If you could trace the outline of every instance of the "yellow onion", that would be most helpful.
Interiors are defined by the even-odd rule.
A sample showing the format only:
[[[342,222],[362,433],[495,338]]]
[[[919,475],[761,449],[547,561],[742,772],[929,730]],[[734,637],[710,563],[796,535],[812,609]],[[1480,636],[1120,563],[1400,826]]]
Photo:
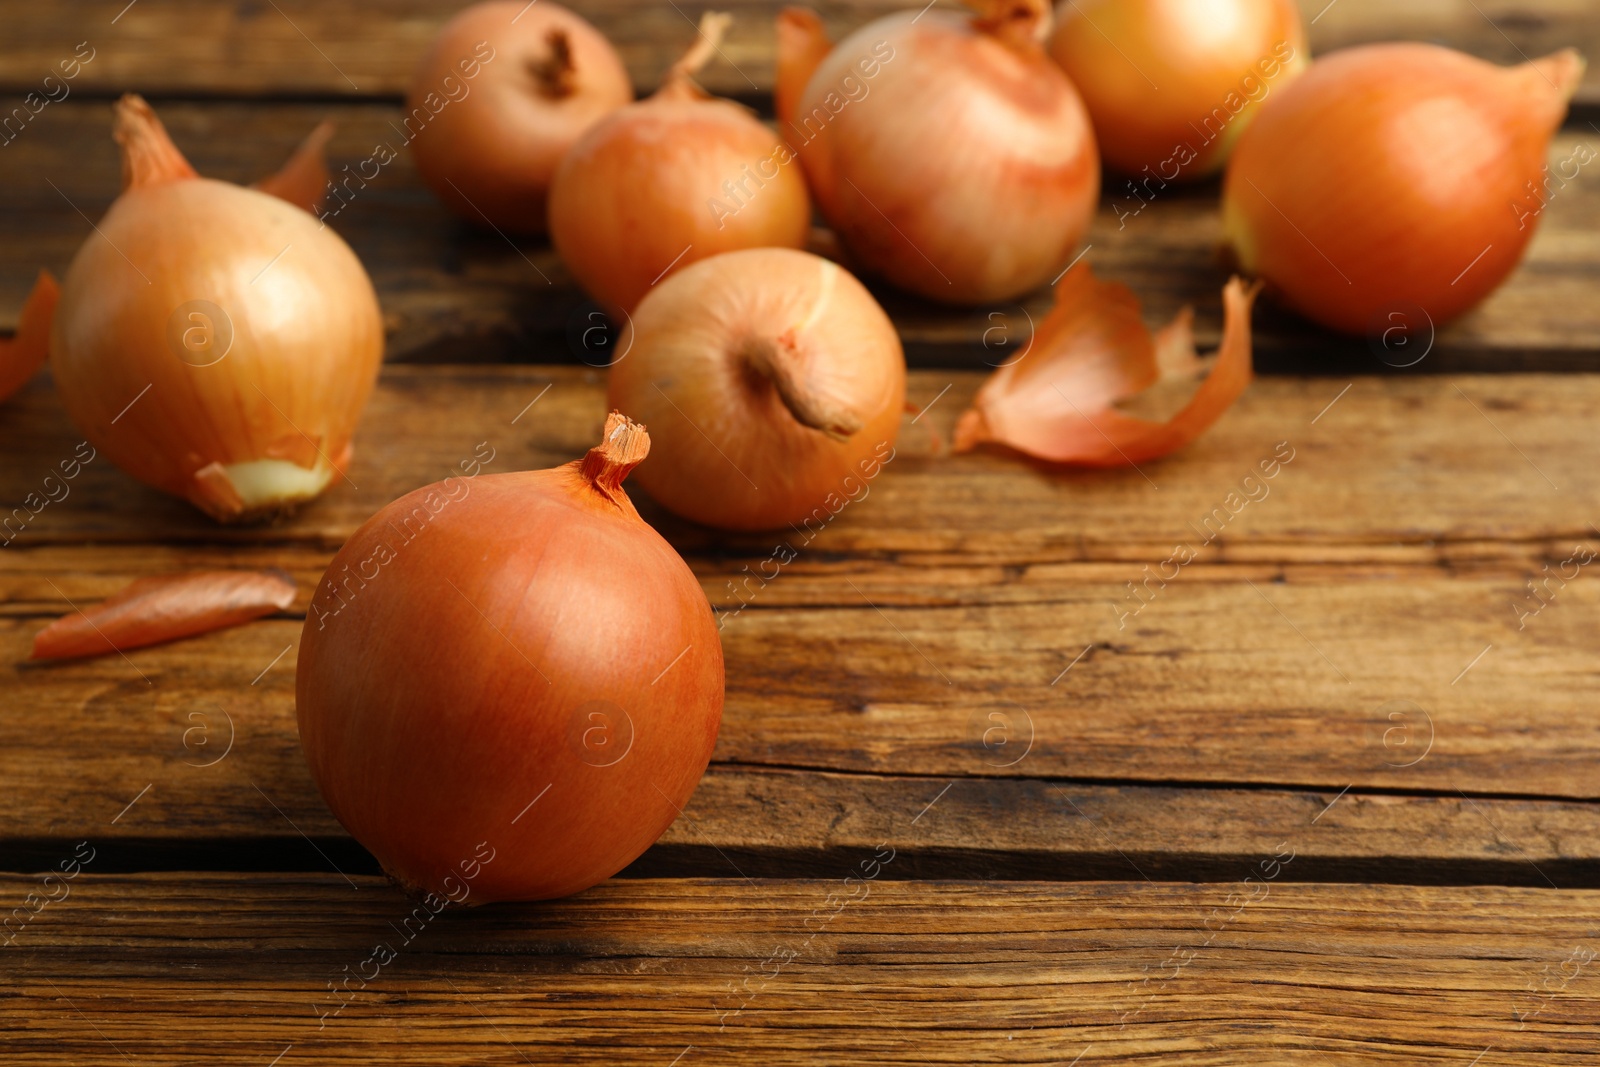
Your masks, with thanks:
[[[1167,182],[1194,180],[1218,171],[1259,105],[1308,66],[1309,54],[1295,0],[1068,0],[1057,8],[1058,24],[1049,49],[1082,95],[1092,120],[1101,156],[1110,167],[1146,181],[1136,192],[1142,200]]]
[[[410,493],[382,509],[347,540],[314,593],[302,636],[295,682],[299,734],[312,774],[330,810],[402,885],[460,903],[539,899],[575,893],[615,873],[645,850],[676,818],[707,766],[720,725],[724,679],[720,640],[706,596],[682,558],[636,513],[621,482],[650,449],[645,429],[612,413],[601,442],[582,459],[548,470],[477,476],[477,468]]]
[[[160,490],[185,498],[218,520],[237,520],[281,511],[318,495],[350,460],[352,435],[380,366],[384,337],[375,293],[357,257],[341,239],[306,211],[271,194],[197,176],[142,98],[127,95],[117,104],[115,133],[123,152],[124,190],[74,258],[64,279],[50,339],[52,372],[67,413],[93,446],[131,476]]]
[[[623,335],[609,379],[610,405],[654,426],[655,454],[640,467],[636,480],[653,498],[681,516],[712,526],[747,530],[770,529],[837,512],[840,501],[864,496],[863,486],[891,459],[904,404],[905,368],[900,342],[891,322],[866,289],[846,269],[809,253],[785,249],[756,249],[719,255],[670,276],[640,303]]]
[[[803,247],[810,229],[810,207],[805,185],[787,145],[738,104],[710,97],[691,77],[715,53],[730,17],[710,12],[703,19],[697,44],[671,69],[657,94],[624,108],[597,124],[568,152],[556,174],[550,197],[550,232],[553,244],[576,279],[597,300],[630,310],[652,285],[672,271],[722,252],[763,246]]]
[[[1514,268],[1535,229],[1538,211],[1518,208],[1545,184],[1547,148],[1583,72],[1583,59],[1571,49],[1515,68],[1502,68],[1445,48],[1424,44],[1383,44],[1329,54],[1269,102],[1240,140],[1227,170],[1223,194],[1224,224],[1242,268],[1265,279],[1292,306],[1323,325],[1356,334],[1439,325],[1469,309],[1495,289]]]
[[[633,100],[628,73],[609,42],[592,25],[568,9],[552,2],[529,4],[522,0],[492,0],[460,11],[442,29],[414,74],[403,122],[420,175],[446,205],[467,220],[521,232],[540,233],[545,231],[548,188],[563,155],[595,122]]]
[[[1049,282],[1072,258],[1093,214],[1099,186],[1099,164],[1089,120],[1075,89],[1039,43],[1051,20],[1046,0],[984,0],[978,16],[931,8],[892,15],[868,24],[827,52],[819,21],[805,13],[786,12],[779,21],[778,89],[780,129],[799,152],[819,207],[855,261],[903,288],[942,301],[971,305],[1013,298]]]

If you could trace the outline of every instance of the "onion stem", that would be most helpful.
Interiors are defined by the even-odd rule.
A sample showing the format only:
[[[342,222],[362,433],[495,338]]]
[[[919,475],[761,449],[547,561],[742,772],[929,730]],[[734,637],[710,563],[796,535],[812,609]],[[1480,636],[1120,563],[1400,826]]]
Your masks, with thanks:
[[[837,440],[846,440],[862,428],[862,420],[852,411],[807,386],[798,363],[798,354],[792,339],[785,337],[778,340],[757,336],[746,339],[740,353],[747,367],[772,384],[790,414],[801,424],[824,433]]]

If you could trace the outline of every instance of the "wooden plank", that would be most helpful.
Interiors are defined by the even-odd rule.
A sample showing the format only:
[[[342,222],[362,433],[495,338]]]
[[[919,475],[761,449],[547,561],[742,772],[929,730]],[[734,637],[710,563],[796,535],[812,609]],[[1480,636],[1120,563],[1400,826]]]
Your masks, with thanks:
[[[406,91],[415,64],[436,31],[465,2],[427,3],[422,0],[372,0],[324,6],[309,0],[283,0],[269,5],[221,6],[194,0],[141,0],[130,12],[117,0],[84,5],[83,18],[64,18],[58,10],[15,2],[6,5],[7,37],[0,44],[0,92],[17,97],[33,89],[86,38],[96,52],[74,81],[75,92],[104,94],[130,88],[165,94],[400,96]],[[1399,6],[1378,0],[1300,0],[1314,54],[1369,41],[1403,39],[1435,41],[1507,64],[1571,45],[1600,56],[1600,28],[1582,0],[1440,0]],[[575,1],[569,5],[597,25],[615,44],[641,93],[650,90],[693,35],[694,8],[681,11],[646,0]],[[737,18],[717,62],[704,73],[705,83],[719,93],[766,93],[772,84],[772,14],[782,4],[776,0],[737,0],[719,5]],[[907,5],[890,0],[844,0],[815,4],[836,37]],[[1592,70],[1579,93],[1583,102],[1600,102],[1600,82]]]
[[[1585,802],[1279,789],[1124,785],[988,777],[843,774],[713,763],[682,816],[623,877],[843,877],[862,854],[886,844],[899,853],[891,878],[1034,879],[1065,881],[1137,878],[1204,882],[1236,880],[1279,841],[1295,840],[1297,881],[1600,888],[1600,805]],[[223,754],[230,727],[221,714],[208,710],[159,725],[176,738],[165,760],[150,756],[150,735],[164,732],[140,720],[125,728],[109,720],[92,748],[64,729],[57,745],[19,745],[0,773],[12,800],[0,829],[0,863],[9,871],[47,870],[89,834],[99,850],[96,871],[209,870],[305,870],[377,875],[377,862],[347,836],[318,799],[296,748],[291,711],[285,728],[275,713],[264,728],[233,718],[236,753]]]
[[[545,243],[479,231],[451,219],[419,182],[396,129],[399,110],[390,104],[291,104],[169,103],[160,114],[202,174],[248,183],[275,169],[304,133],[325,116],[340,124],[331,150],[336,167],[358,164],[383,142],[400,153],[330,221],[363,259],[381,296],[391,361],[603,362],[610,352],[585,349],[582,340],[593,309]],[[1480,309],[1441,330],[1419,370],[1593,369],[1600,332],[1600,304],[1591,298],[1600,269],[1600,170],[1587,168],[1548,205],[1524,266]],[[14,238],[0,249],[0,328],[11,328],[40,266],[61,272],[119,189],[119,173],[105,102],[72,99],[48,109],[4,151],[15,165],[0,212],[0,226]],[[1165,322],[1185,303],[1196,307],[1201,343],[1214,344],[1220,325],[1220,291],[1228,273],[1217,252],[1223,238],[1215,185],[1166,192],[1123,225],[1112,208],[1113,187],[1089,237],[1088,261],[1106,277],[1129,284],[1144,301],[1148,322]],[[875,290],[900,329],[912,365],[994,366],[1024,350],[1049,305],[1048,293],[1036,293],[1017,305],[979,310],[941,308],[878,286]],[[1268,371],[1393,373],[1364,341],[1332,337],[1265,300],[1257,314],[1257,366]],[[1600,145],[1594,132],[1582,125],[1556,138],[1551,161],[1567,160],[1579,144]]]
[[[978,572],[998,586],[1047,577],[1047,566],[1077,562],[1138,563],[1101,572],[1110,587],[1142,578],[1141,565],[1161,562],[1179,537],[1200,542],[1199,524],[1285,441],[1295,457],[1267,485],[1268,496],[1238,513],[1197,562],[1416,564],[1449,575],[1503,559],[1515,571],[1592,534],[1588,501],[1600,495],[1600,444],[1585,430],[1600,402],[1600,376],[1513,376],[1258,380],[1221,421],[1190,449],[1139,470],[1054,471],[999,452],[934,455],[928,427],[944,439],[983,379],[976,373],[921,371],[909,376],[908,401],[926,413],[915,426],[904,424],[895,459],[861,505],[844,509],[807,547],[806,566],[846,552],[907,568],[1026,565],[1021,573]],[[546,467],[578,458],[597,439],[605,409],[603,374],[582,367],[387,367],[357,435],[351,477],[288,521],[268,527],[219,527],[185,504],[143,489],[100,458],[82,468],[66,499],[35,516],[8,550],[97,542],[200,544],[307,543],[335,549],[369,514],[405,492],[443,477],[485,440],[495,452],[488,472]],[[80,442],[46,379],[39,379],[0,409],[0,453],[12,458],[0,471],[0,515],[21,504]],[[772,536],[718,534],[671,518],[645,501],[648,515],[683,552],[723,556],[732,572],[771,553]],[[1104,603],[1093,614],[1116,621]]]
[[[728,773],[780,768],[936,779],[1015,778],[973,803],[1029,809],[1039,842],[1056,833],[1054,802],[1032,778],[1099,784],[1274,787],[1239,825],[1282,827],[1341,790],[1437,794],[1418,826],[1459,820],[1434,857],[1442,862],[1559,861],[1581,876],[1597,841],[1587,808],[1487,810],[1506,838],[1461,832],[1479,816],[1459,795],[1593,799],[1600,728],[1591,712],[1596,591],[1582,576],[1546,590],[1551,603],[1517,627],[1527,579],[1592,541],[1583,502],[1600,490],[1590,437],[1571,432],[1594,409],[1600,378],[1362,379],[1344,393],[1329,382],[1263,381],[1196,448],[1145,470],[1057,476],[996,454],[937,459],[914,430],[874,491],[807,542],[791,531],[799,556],[742,609],[729,583],[772,551],[769,537],[722,537],[648,512],[686,555],[725,621],[729,699],[716,758]],[[139,574],[212,565],[286,565],[303,583],[299,611],[332,551],[379,504],[440,474],[486,438],[499,450],[490,470],[543,466],[582,454],[605,411],[597,373],[556,368],[412,368],[387,370],[346,486],[281,527],[226,529],[133,486],[99,460],[0,554],[0,657],[10,698],[0,713],[0,788],[18,799],[0,838],[66,837],[150,784],[149,815],[124,827],[131,839],[286,835],[258,787],[310,834],[337,836],[309,782],[294,737],[291,667],[301,623],[294,614],[172,646],[52,668],[17,668],[43,618],[106,595]],[[1284,433],[1297,450],[1270,490],[1131,620],[1125,582],[1138,581],[1264,457]],[[23,460],[0,475],[1,499],[21,500],[75,441],[47,388],[33,387],[7,409],[0,450]],[[1205,845],[1208,814],[1195,815],[1171,844],[1119,828],[1122,851],[1189,853],[1196,864],[1226,864],[1244,848],[1237,837]],[[184,731],[223,712],[238,725],[238,755],[211,771]],[[1327,854],[1343,863],[1397,854],[1411,816],[1402,809],[1368,848]],[[799,777],[792,802],[801,819],[833,817],[821,779]],[[965,374],[923,418],[946,429],[977,381]],[[732,819],[716,822],[717,843],[778,853]],[[983,744],[996,715],[1008,721],[1025,758]],[[912,376],[913,402],[928,405],[951,380],[925,371]],[[1041,864],[1093,852],[1093,840],[1043,848]],[[742,784],[705,802],[730,811],[762,791]],[[986,849],[980,821],[953,848]],[[513,429],[509,420],[549,384],[551,390]]]
[[[1296,885],[1293,862],[1251,885],[1095,884],[856,882],[620,881],[550,905],[491,907],[410,921],[413,905],[375,879],[270,875],[107,876],[84,870],[16,936],[0,1041],[7,1064],[185,1062],[457,1064],[734,1062],[925,1064],[1112,1062],[1150,1064],[1463,1064],[1473,1061],[1591,1064],[1599,1012],[1600,893],[1504,889]],[[40,889],[39,878],[0,880],[8,901]]]

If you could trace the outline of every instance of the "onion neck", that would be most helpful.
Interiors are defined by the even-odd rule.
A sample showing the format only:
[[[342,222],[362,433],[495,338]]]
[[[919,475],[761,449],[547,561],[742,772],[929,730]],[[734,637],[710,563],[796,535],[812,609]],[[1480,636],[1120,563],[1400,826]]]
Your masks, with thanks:
[[[787,333],[776,340],[764,337],[750,337],[740,348],[739,355],[745,366],[772,385],[784,405],[797,422],[837,440],[846,440],[862,428],[863,422],[856,413],[834,399],[812,389],[804,379],[799,352],[792,334]]]
[[[972,23],[980,31],[995,37],[1016,48],[1027,49],[1039,48],[1049,35],[1053,24],[1052,11],[1048,0],[966,0],[977,13]]]
[[[576,93],[576,73],[569,38],[563,29],[551,29],[545,39],[551,53],[543,59],[529,62],[527,67],[535,80],[538,93],[547,99],[556,100],[564,99]]]
[[[648,456],[650,440],[645,427],[614,411],[607,415],[601,443],[589,450],[577,464],[579,476],[590,486],[613,503],[630,513],[635,512],[622,485],[623,479]]]
[[[124,189],[153,185],[198,177],[197,173],[173,143],[162,124],[146,101],[138,94],[126,94],[115,104],[113,134],[122,151]]]
[[[655,95],[665,99],[705,99],[710,96],[695,82],[694,77],[720,49],[721,42],[732,22],[732,15],[722,12],[707,11],[702,15],[698,28],[698,37],[690,48],[668,71],[661,87]]]

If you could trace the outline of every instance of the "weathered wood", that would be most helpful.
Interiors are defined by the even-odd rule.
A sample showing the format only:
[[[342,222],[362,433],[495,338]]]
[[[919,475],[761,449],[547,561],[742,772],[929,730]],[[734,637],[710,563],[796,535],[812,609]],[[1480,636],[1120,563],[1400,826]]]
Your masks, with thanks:
[[[611,353],[582,343],[594,310],[542,239],[509,239],[453,221],[420,183],[396,128],[400,110],[389,104],[245,104],[162,103],[161,115],[202,174],[248,183],[275,169],[309,129],[325,116],[340,124],[331,148],[335,169],[358,166],[382,142],[400,153],[368,186],[353,180],[349,203],[328,221],[360,254],[381,296],[391,361],[605,362]],[[1549,202],[1525,264],[1482,308],[1440,331],[1420,370],[1592,369],[1600,330],[1600,304],[1591,298],[1600,269],[1600,170],[1588,168]],[[119,163],[109,135],[109,108],[103,101],[70,100],[48,108],[13,142],[0,149],[8,163],[7,196],[0,204],[0,228],[13,237],[0,248],[0,327],[10,328],[41,265],[61,272],[119,189]],[[1223,239],[1215,184],[1163,191],[1136,215],[1118,221],[1140,203],[1111,183],[1091,234],[1087,259],[1103,276],[1129,284],[1144,302],[1148,322],[1165,322],[1184,304],[1194,305],[1202,344],[1214,344],[1220,324],[1220,291],[1229,274],[1218,251]],[[898,325],[912,365],[993,367],[1023,351],[1051,301],[1039,292],[1017,305],[977,310],[940,308],[879,286],[874,289]],[[1333,337],[1264,300],[1256,317],[1256,365],[1269,371],[1393,373],[1365,341]],[[1593,131],[1582,125],[1556,138],[1551,161],[1566,160],[1579,143],[1600,144]]]
[[[1199,562],[1417,564],[1450,574],[1509,560],[1511,597],[1529,560],[1564,560],[1572,539],[1594,536],[1589,501],[1600,495],[1600,443],[1586,430],[1600,402],[1600,376],[1536,376],[1262,379],[1193,447],[1139,470],[1053,471],[1001,452],[934,455],[928,428],[945,438],[983,378],[973,373],[926,371],[910,375],[909,401],[927,414],[903,426],[895,457],[861,503],[846,508],[814,539],[800,564],[851,553],[908,567],[1024,566],[1022,573],[986,572],[992,584],[1026,582],[1050,574],[1039,566],[1075,562],[1135,563],[1102,573],[1109,586],[1142,578],[1140,566],[1163,561],[1179,537],[1199,542],[1201,522],[1286,441],[1295,457],[1199,556]],[[403,493],[443,477],[485,440],[496,452],[487,472],[545,467],[577,458],[598,439],[605,409],[603,373],[579,367],[388,367],[358,431],[350,477],[284,524],[265,527],[219,527],[187,505],[138,486],[101,457],[84,466],[63,502],[45,507],[0,555],[34,547],[99,542],[258,545],[295,542],[335,548],[369,515]],[[81,441],[44,377],[0,408],[0,516],[21,504]],[[732,572],[771,552],[772,536],[717,534],[674,519],[645,502],[649,516],[682,551],[732,560]]]
[[[1295,841],[1297,881],[1600,887],[1600,805],[1586,802],[1324,791],[1125,785],[965,776],[944,778],[765,769],[714,762],[680,819],[622,877],[844,877],[860,856],[886,844],[898,853],[890,878],[1227,881],[1242,878],[1277,842]],[[99,850],[96,871],[297,870],[378,874],[376,861],[343,832],[317,798],[294,743],[292,714],[285,734],[274,714],[266,730],[234,717],[236,751],[224,755],[229,721],[212,708],[162,724],[108,722],[92,748],[68,730],[56,746],[22,745],[0,776],[14,798],[0,827],[0,870],[46,871],[88,834]],[[175,740],[164,762],[143,750],[163,724]],[[26,775],[13,764],[32,761]],[[74,778],[45,768],[69,768]]]
[[[861,880],[863,853],[854,882],[618,881],[564,902],[454,912],[402,926],[414,906],[374,879],[331,876],[98,876],[91,866],[14,938],[0,1042],[7,1064],[164,1062],[477,1064],[734,1062],[929,1064],[1109,1062],[1151,1064],[1466,1064],[1476,1056],[1576,1065],[1592,1063],[1600,996],[1595,960],[1600,894],[1517,889],[1314,886],[1293,883],[1297,859],[1248,885],[928,883]],[[21,902],[39,879],[0,879],[5,899]]]
[[[327,6],[311,0],[276,0],[268,5],[221,6],[194,0],[141,0],[127,12],[117,0],[84,6],[83,19],[64,20],[58,9],[12,1],[2,11],[8,34],[0,43],[0,93],[15,97],[38,90],[43,77],[87,38],[96,52],[74,81],[75,92],[105,94],[130,88],[162,94],[400,96],[408,87],[415,64],[438,29],[465,1],[371,0]],[[1508,65],[1570,45],[1600,56],[1600,28],[1584,5],[1573,0],[1447,0],[1425,4],[1397,5],[1381,0],[1299,0],[1315,54],[1374,40],[1411,39],[1438,42]],[[694,35],[693,22],[702,9],[640,0],[575,0],[569,5],[601,29],[617,48],[641,93],[651,91]],[[716,92],[743,95],[768,93],[773,82],[773,16],[782,0],[737,0],[717,5],[736,17],[717,61],[704,72],[703,81]],[[836,38],[885,14],[917,6],[892,0],[832,0],[815,4]],[[1578,94],[1581,101],[1600,101],[1600,82],[1592,70]]]
[[[1274,787],[1232,799],[1246,835],[1299,825],[1342,789],[1437,793],[1420,801],[1361,800],[1385,817],[1320,856],[1330,871],[1369,870],[1402,855],[1500,880],[1525,856],[1575,880],[1593,878],[1594,809],[1486,797],[1593,798],[1600,727],[1591,712],[1595,588],[1582,576],[1542,588],[1549,604],[1517,628],[1527,580],[1593,542],[1583,502],[1600,489],[1591,438],[1573,433],[1600,399],[1594,377],[1360,380],[1341,396],[1336,382],[1262,381],[1197,447],[1145,471],[1056,475],[998,454],[932,458],[922,425],[949,426],[977,379],[918,372],[910,395],[929,410],[870,493],[807,542],[788,531],[799,556],[765,587],[729,587],[771,552],[771,538],[717,536],[644,508],[687,556],[725,622],[729,694],[714,783],[654,861],[674,871],[713,861],[705,840],[786,871],[833,848],[816,821],[858,814],[959,778],[979,810],[1019,813],[1021,838],[1005,839],[978,817],[928,856],[931,871],[1104,874],[1115,850],[1178,870],[1217,872],[1248,850],[1248,840],[1208,828],[1223,816],[1197,792],[1129,792],[1124,814],[1104,820],[1114,848],[1057,828],[1065,801],[1037,778],[1096,784],[1085,810],[1120,795],[1113,784]],[[109,594],[136,575],[202,566],[286,566],[302,583],[299,611],[332,551],[380,503],[440,475],[485,438],[499,449],[490,471],[549,465],[582,454],[605,412],[598,373],[560,368],[410,368],[389,368],[361,437],[349,485],[277,528],[224,528],[139,488],[97,459],[0,554],[0,653],[7,699],[0,711],[0,791],[13,798],[0,839],[63,839],[152,785],[118,833],[133,842],[290,837],[258,786],[307,834],[339,837],[309,781],[294,735],[292,665],[301,622],[290,616],[120,657],[41,668],[16,666],[45,617]],[[1296,456],[1215,543],[1133,617],[1125,585],[1164,559],[1282,438],[1295,441]],[[27,458],[0,476],[4,497],[20,501],[74,441],[47,388],[37,385],[7,407],[0,452]],[[851,784],[835,803],[827,776],[760,779],[766,767],[916,778],[910,786]],[[811,827],[790,846],[759,829],[768,804]],[[223,744],[230,716],[238,740],[226,762],[202,769]]]

